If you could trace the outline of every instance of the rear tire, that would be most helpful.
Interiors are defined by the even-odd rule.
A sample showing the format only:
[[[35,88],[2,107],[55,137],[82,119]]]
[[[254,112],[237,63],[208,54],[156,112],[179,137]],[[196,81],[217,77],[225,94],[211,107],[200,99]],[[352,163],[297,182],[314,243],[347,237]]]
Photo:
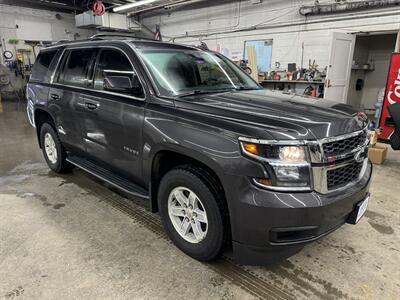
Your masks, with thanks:
[[[163,225],[168,236],[178,248],[191,257],[200,261],[209,261],[218,257],[222,252],[227,240],[228,233],[228,229],[226,225],[226,215],[223,210],[222,195],[218,195],[217,192],[210,183],[203,175],[201,171],[192,167],[174,169],[167,173],[161,181],[158,194],[158,205]]]
[[[72,165],[65,160],[67,156],[65,150],[62,145],[59,139],[58,135],[52,126],[48,123],[44,123],[40,129],[40,140],[43,154],[49,168],[53,171],[57,173],[66,173],[72,169]]]

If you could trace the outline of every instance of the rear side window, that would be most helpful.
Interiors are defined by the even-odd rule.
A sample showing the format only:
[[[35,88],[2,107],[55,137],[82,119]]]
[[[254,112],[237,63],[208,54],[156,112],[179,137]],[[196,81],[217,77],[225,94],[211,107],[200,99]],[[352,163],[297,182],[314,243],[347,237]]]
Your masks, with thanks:
[[[90,67],[92,61],[93,53],[94,53],[92,49],[79,49],[75,50],[71,50],[69,53],[65,63],[61,70],[57,79],[57,82],[63,84],[72,86],[83,87],[87,86],[87,79],[88,71]]]
[[[48,82],[50,81],[51,73],[52,73],[50,67],[53,60],[56,55],[57,51],[58,50],[51,50],[49,51],[41,51],[35,63],[34,64],[32,71],[31,79],[34,80],[44,82]]]

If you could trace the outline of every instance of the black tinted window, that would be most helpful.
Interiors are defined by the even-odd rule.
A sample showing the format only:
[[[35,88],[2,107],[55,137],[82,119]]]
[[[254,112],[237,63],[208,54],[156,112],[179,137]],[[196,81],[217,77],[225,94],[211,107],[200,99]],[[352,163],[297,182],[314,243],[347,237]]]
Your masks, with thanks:
[[[57,82],[67,85],[82,87],[86,86],[85,82],[87,77],[87,73],[89,69],[93,53],[93,50],[89,49],[81,49],[77,50],[72,50],[69,55],[65,64],[60,74]]]
[[[131,64],[127,57],[121,52],[116,50],[112,50],[106,49],[108,50],[103,50],[100,54],[95,74],[94,83],[94,88],[98,90],[103,90],[104,82],[104,78],[105,70],[120,71],[126,72],[127,71],[133,71]]]
[[[34,64],[32,71],[31,79],[33,80],[37,80],[47,82],[51,81],[50,80],[51,72],[50,67],[51,63],[57,52],[57,50],[53,50],[49,51],[41,51],[35,63]]]

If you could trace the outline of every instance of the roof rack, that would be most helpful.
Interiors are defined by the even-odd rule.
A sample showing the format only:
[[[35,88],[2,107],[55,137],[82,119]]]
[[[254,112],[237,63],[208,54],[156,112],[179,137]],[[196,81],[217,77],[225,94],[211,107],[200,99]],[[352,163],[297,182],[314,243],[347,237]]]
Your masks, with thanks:
[[[91,36],[86,40],[73,40],[65,39],[59,40],[50,44],[46,45],[46,47],[58,46],[63,44],[67,44],[80,43],[86,41],[97,41],[113,39],[121,39],[121,40],[125,39],[138,40],[146,41],[159,42],[157,41],[149,38],[139,37],[133,36],[129,34],[119,33],[98,33],[96,34]]]
[[[45,47],[49,47],[62,44],[67,43],[73,42],[71,40],[67,39],[62,39],[55,42],[51,43],[50,43],[46,45],[45,46]]]
[[[55,42],[48,44],[45,45],[46,48],[57,46],[60,46],[64,44],[71,44],[80,43],[86,40],[75,40],[61,39],[63,40],[59,40]]]
[[[144,40],[149,40],[154,41],[154,40],[147,38],[140,37],[134,36],[128,33],[111,33],[107,32],[109,33],[98,33],[90,37],[89,36],[89,40],[103,40],[112,38],[116,38],[127,39],[127,38],[131,39]]]

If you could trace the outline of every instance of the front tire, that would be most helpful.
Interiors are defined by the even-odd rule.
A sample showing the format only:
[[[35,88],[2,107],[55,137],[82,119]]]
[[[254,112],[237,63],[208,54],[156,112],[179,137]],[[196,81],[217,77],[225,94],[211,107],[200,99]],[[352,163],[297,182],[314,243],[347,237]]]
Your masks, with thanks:
[[[227,240],[227,232],[225,216],[223,212],[223,207],[222,198],[199,170],[189,167],[173,169],[164,176],[160,184],[158,195],[158,204],[162,222],[166,232],[169,237],[178,248],[191,257],[201,261],[209,261],[218,257],[222,252]]]
[[[58,135],[52,126],[48,123],[44,123],[41,127],[40,132],[40,138],[42,149],[43,154],[49,168],[53,171],[57,173],[63,173],[67,172],[71,170],[71,166],[66,160],[66,153],[59,139]]]

